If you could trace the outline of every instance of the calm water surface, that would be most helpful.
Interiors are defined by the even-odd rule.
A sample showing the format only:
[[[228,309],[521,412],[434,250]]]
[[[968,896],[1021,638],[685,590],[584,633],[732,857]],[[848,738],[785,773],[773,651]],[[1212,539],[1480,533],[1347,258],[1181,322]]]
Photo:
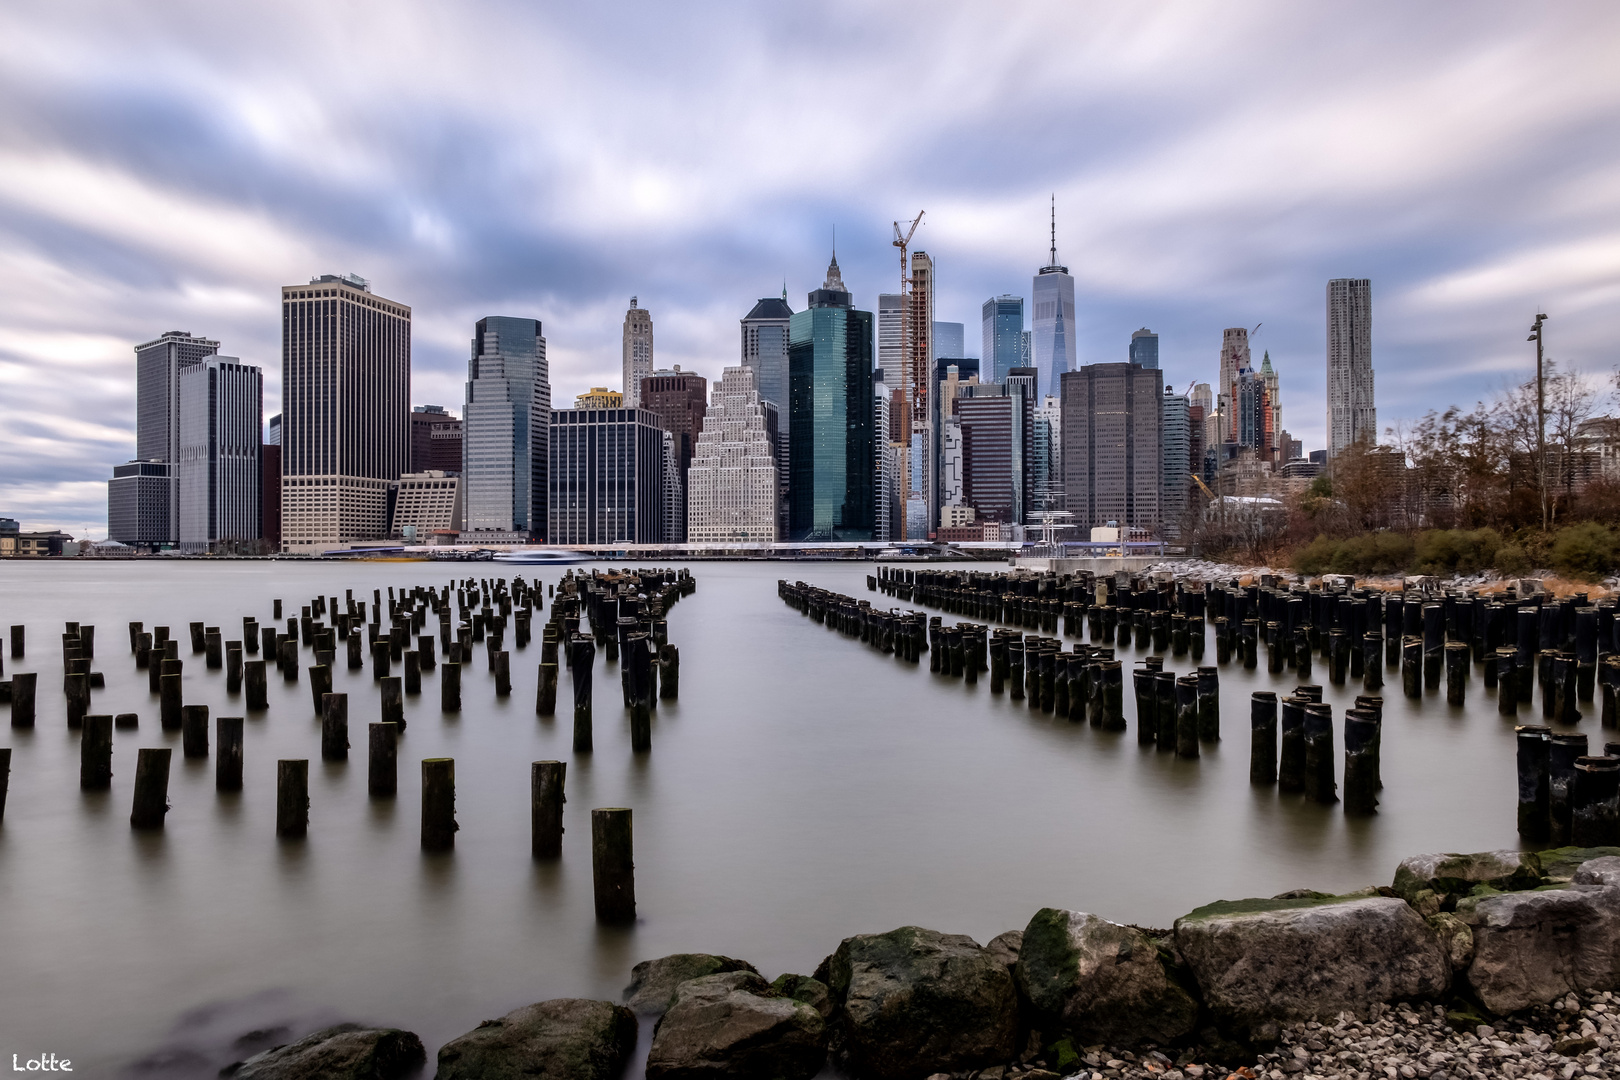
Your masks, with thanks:
[[[206,1075],[257,1047],[230,1045],[244,1031],[351,1019],[412,1028],[429,1048],[517,1006],[559,995],[617,998],[635,961],[678,951],[713,951],[749,959],[767,975],[809,971],[847,935],[913,923],[987,940],[1051,904],[1156,927],[1209,900],[1386,883],[1408,853],[1515,846],[1513,735],[1476,677],[1466,712],[1431,696],[1418,708],[1394,693],[1385,699],[1382,812],[1368,821],[1247,784],[1247,699],[1252,689],[1290,690],[1294,677],[1222,668],[1224,743],[1191,762],[1138,747],[1128,684],[1130,732],[1116,736],[1028,710],[1027,705],[905,664],[813,623],[776,598],[779,576],[889,603],[864,587],[871,564],[692,563],[699,589],[671,611],[669,637],[682,651],[680,702],[659,704],[651,755],[633,757],[614,670],[598,654],[594,755],[572,754],[569,677],[562,675],[559,720],[534,715],[539,642],[513,654],[513,696],[499,700],[482,662],[467,670],[460,715],[440,714],[435,674],[408,703],[397,800],[367,797],[364,731],[380,710],[369,670],[350,674],[339,657],[335,689],[350,693],[351,760],[324,764],[307,680],[285,685],[270,667],[270,710],[246,721],[244,792],[216,795],[212,762],[184,760],[127,648],[127,621],[170,626],[185,662],[185,701],[231,716],[245,709],[190,650],[185,624],[202,619],[234,639],[246,614],[268,623],[276,596],[292,615],[311,597],[501,573],[495,564],[89,563],[0,563],[0,624],[26,623],[29,655],[4,669],[40,672],[38,725],[32,732],[0,725],[0,745],[13,747],[9,800],[0,829],[0,1060],[49,1052],[74,1059],[80,1076],[122,1073],[147,1054],[147,1075]],[[91,711],[139,713],[139,731],[116,731],[111,793],[78,791],[78,733],[66,730],[59,637],[69,619],[97,626],[95,669],[107,676]],[[593,922],[588,809],[633,807],[639,919],[633,929],[602,930]],[[453,854],[427,857],[419,848],[419,758],[455,757],[460,831]],[[529,858],[529,762],[568,761],[565,855],[543,865]],[[174,746],[167,828],[153,835],[128,828],[136,748]],[[273,833],[276,759],[311,758],[309,838],[283,843]],[[1338,717],[1353,700],[1354,686],[1327,693]]]

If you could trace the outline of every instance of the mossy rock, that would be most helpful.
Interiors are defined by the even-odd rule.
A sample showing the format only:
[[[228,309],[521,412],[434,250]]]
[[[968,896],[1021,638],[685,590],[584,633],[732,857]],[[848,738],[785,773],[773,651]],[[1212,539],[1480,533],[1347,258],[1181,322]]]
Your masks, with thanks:
[[[1304,896],[1295,894],[1309,890],[1295,890],[1293,894],[1284,894],[1279,897],[1216,901],[1195,909],[1177,921],[1177,923],[1198,921],[1210,918],[1267,912],[1304,909],[1338,903],[1351,899],[1361,899],[1366,894],[1341,895],[1313,892]]]
[[[1430,890],[1442,897],[1466,896],[1478,885],[1487,885],[1499,891],[1518,891],[1538,885],[1542,872],[1542,865],[1535,854],[1508,850],[1486,852],[1425,854],[1403,860],[1397,869],[1392,887],[1395,894],[1415,904],[1421,891]]]
[[[1620,847],[1607,846],[1586,848],[1570,846],[1537,852],[1542,877],[1550,882],[1566,882],[1572,879],[1576,871],[1582,863],[1596,858],[1620,856]]]

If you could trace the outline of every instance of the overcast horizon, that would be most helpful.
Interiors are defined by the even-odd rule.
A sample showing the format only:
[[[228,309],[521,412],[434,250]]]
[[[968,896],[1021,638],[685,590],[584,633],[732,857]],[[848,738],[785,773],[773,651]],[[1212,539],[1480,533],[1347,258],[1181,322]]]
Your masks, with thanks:
[[[413,401],[461,410],[469,338],[477,318],[498,313],[542,321],[558,407],[593,385],[619,386],[621,321],[632,294],[654,319],[656,363],[715,377],[738,357],[738,321],[759,297],[786,293],[796,311],[823,278],[836,229],[838,262],[860,308],[899,286],[892,222],[927,213],[912,245],[936,259],[938,320],[965,323],[966,353],[979,355],[979,305],[996,293],[1024,296],[1047,257],[1049,200],[1056,198],[1058,256],[1075,277],[1079,364],[1123,360],[1132,330],[1156,330],[1168,384],[1214,380],[1223,328],[1259,326],[1253,359],[1268,351],[1281,379],[1283,425],[1311,450],[1324,443],[1325,285],[1331,277],[1370,277],[1379,429],[1453,403],[1468,406],[1533,372],[1529,322],[1545,310],[1549,356],[1608,381],[1620,357],[1620,80],[1613,73],[1620,9],[1600,3],[1306,6],[1291,4],[819,4],[811,15],[780,5],[578,6],[297,3],[255,7],[160,1],[141,5],[14,3],[0,10],[0,454],[0,515],[97,539],[106,535],[106,479],[134,453],[134,345],[176,328],[220,340],[220,352],[265,368],[265,418],[279,410],[279,288],[325,273],[357,273],[413,311]]]

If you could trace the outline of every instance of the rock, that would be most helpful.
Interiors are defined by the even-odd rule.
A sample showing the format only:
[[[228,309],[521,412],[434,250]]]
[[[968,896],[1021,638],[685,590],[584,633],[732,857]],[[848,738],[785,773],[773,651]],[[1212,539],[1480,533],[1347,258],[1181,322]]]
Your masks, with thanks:
[[[1169,975],[1153,940],[1142,932],[1087,913],[1048,908],[1038,911],[1026,928],[1014,975],[1019,991],[1035,1012],[1035,1023],[1045,1033],[1060,1032],[1083,1044],[1102,1042],[1130,1045],[1146,1042],[1169,1044],[1193,1030],[1198,1014],[1198,1003]]]
[[[635,1049],[637,1034],[635,1015],[628,1009],[609,1002],[584,999],[554,999],[520,1008],[454,1039],[439,1049],[436,1080],[531,1080],[538,1077],[578,1080],[606,1080],[617,1075]]]
[[[422,1041],[413,1033],[396,1029],[365,1028],[355,1024],[344,1024],[314,1032],[290,1044],[274,1048],[253,1056],[236,1068],[232,1074],[238,1080],[390,1080],[415,1074],[425,1062],[426,1056]]]
[[[1005,1063],[1017,1055],[1017,1005],[1011,974],[997,958],[969,938],[910,926],[882,934],[845,938],[827,965],[834,1004],[831,1048],[846,1072],[872,1080],[920,1080],[935,1072],[953,1073]]]
[[[1542,866],[1535,855],[1511,850],[1499,850],[1470,854],[1446,853],[1413,856],[1401,862],[1396,871],[1393,886],[1394,893],[1411,903],[1418,904],[1418,892],[1431,889],[1437,895],[1467,895],[1476,885],[1485,884],[1504,891],[1534,888],[1539,882]]]
[[[1444,993],[1449,983],[1449,968],[1438,937],[1403,900],[1381,896],[1344,900],[1246,901],[1217,903],[1200,908],[1176,921],[1175,941],[1215,1018],[1244,1031],[1268,1021],[1335,1019],[1341,1010],[1365,1017],[1373,1005],[1399,998],[1428,998]]]
[[[1002,933],[989,941],[984,948],[1011,970],[1018,959],[1025,931],[1014,930]]]
[[[1467,968],[1473,957],[1474,948],[1473,933],[1467,923],[1450,913],[1438,913],[1427,918],[1426,922],[1438,937],[1452,971],[1460,972]]]
[[[1544,883],[1566,883],[1571,881],[1581,865],[1598,858],[1620,856],[1620,847],[1601,847],[1589,848],[1566,847],[1542,851],[1537,854]]]
[[[825,1019],[830,1015],[833,1008],[829,988],[820,980],[812,977],[794,974],[783,974],[770,984],[772,991],[780,995],[811,1006]]]
[[[811,1080],[825,1061],[826,1029],[823,1017],[813,1006],[776,994],[760,975],[750,971],[735,971],[684,981],[677,989],[674,1002],[658,1023],[646,1066],[647,1080],[694,1080],[701,1077],[740,1077],[764,1080]]]
[[[1589,860],[1581,864],[1573,876],[1573,883],[1579,885],[1591,885],[1620,886],[1620,856],[1606,856]]]
[[[625,1004],[636,1013],[643,1015],[661,1015],[672,1004],[678,984],[688,980],[715,974],[738,971],[758,972],[751,963],[724,956],[699,953],[681,953],[641,962],[632,968],[632,983],[624,990]]]
[[[1563,888],[1486,896],[1459,904],[1458,917],[1471,925],[1474,941],[1474,956],[1466,978],[1482,1005],[1501,1015],[1534,1005],[1549,1003],[1574,990],[1609,989],[1620,986],[1620,887],[1584,885]]]

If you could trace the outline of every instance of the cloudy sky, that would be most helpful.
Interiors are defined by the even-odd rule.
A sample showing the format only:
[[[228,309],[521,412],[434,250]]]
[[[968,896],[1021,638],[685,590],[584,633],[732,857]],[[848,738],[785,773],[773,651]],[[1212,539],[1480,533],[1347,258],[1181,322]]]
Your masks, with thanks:
[[[834,229],[845,279],[866,308],[898,281],[891,222],[927,209],[917,242],[937,259],[939,318],[968,323],[968,352],[978,354],[978,306],[993,293],[1023,294],[1046,257],[1048,199],[1057,197],[1059,254],[1076,277],[1080,363],[1123,359],[1132,329],[1157,329],[1170,384],[1212,378],[1224,326],[1256,326],[1282,377],[1284,424],[1312,449],[1324,441],[1324,284],[1332,276],[1371,277],[1380,424],[1488,396],[1534,361],[1524,336],[1537,307],[1548,312],[1551,354],[1600,376],[1620,361],[1620,8],[1610,3],[1173,3],[665,4],[12,2],[0,7],[0,515],[103,537],[106,477],[134,452],[133,345],[176,327],[222,340],[222,352],[265,366],[267,415],[279,407],[278,287],[324,272],[357,272],[414,310],[413,400],[459,407],[472,322],[490,313],[543,320],[559,405],[593,384],[617,385],[622,314],[632,294],[654,315],[657,360],[714,376],[738,355],[737,321],[757,297],[786,289],[796,309],[821,279]]]

